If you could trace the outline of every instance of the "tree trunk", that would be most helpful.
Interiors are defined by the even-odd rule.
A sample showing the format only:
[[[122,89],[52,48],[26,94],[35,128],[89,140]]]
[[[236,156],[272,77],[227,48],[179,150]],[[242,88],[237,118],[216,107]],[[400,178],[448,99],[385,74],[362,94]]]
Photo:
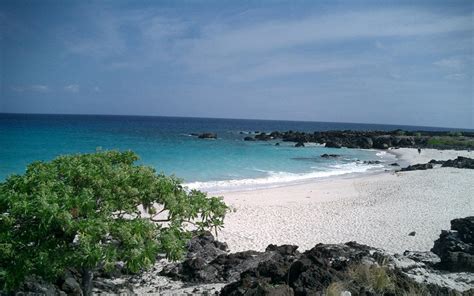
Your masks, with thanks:
[[[92,295],[92,290],[93,284],[92,279],[93,281],[93,273],[90,269],[86,268],[82,268],[82,286],[83,294],[84,296],[88,296]]]

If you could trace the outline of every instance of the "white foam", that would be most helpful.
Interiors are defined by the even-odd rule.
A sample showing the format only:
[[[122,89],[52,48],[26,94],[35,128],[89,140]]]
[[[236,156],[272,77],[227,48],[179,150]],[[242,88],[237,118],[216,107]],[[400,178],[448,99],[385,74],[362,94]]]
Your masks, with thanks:
[[[266,171],[267,176],[259,178],[236,179],[215,181],[198,182],[194,182],[183,184],[190,189],[196,189],[215,193],[222,192],[256,189],[257,188],[268,188],[275,187],[290,183],[302,183],[309,180],[355,173],[362,173],[371,170],[383,168],[383,165],[371,165],[354,162],[353,163],[332,165],[328,170],[320,171],[315,171],[307,173],[298,173],[282,172]]]

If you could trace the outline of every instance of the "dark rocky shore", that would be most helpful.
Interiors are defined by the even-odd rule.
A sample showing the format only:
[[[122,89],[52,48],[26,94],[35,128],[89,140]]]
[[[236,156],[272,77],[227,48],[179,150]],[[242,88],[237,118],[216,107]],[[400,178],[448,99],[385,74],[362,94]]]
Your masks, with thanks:
[[[261,133],[257,134],[253,137],[247,136],[243,139],[246,141],[263,141],[278,140],[296,143],[298,148],[309,142],[323,144],[327,147],[338,148],[344,147],[351,148],[372,149],[387,149],[393,147],[422,148],[451,149],[470,149],[474,148],[474,132],[464,132],[460,133],[425,131],[405,131],[401,130],[389,131],[355,131],[347,130],[345,131],[327,131],[310,133],[294,131],[288,131],[284,132],[274,131],[270,133]]]
[[[203,233],[193,238],[188,245],[187,257],[179,263],[170,263],[164,260],[159,261],[152,270],[137,275],[109,274],[99,272],[94,281],[94,292],[98,294],[118,294],[155,293],[159,295],[208,295],[212,294],[229,295],[474,295],[474,217],[451,220],[451,230],[443,231],[430,252],[418,252],[406,251],[403,255],[386,253],[382,250],[352,242],[344,244],[318,244],[314,248],[300,253],[297,246],[289,245],[269,245],[264,252],[248,251],[229,254],[225,243],[217,242],[210,233]],[[36,293],[47,295],[81,295],[78,275],[71,271],[54,285],[32,280],[26,283],[19,293],[26,295],[32,295]]]

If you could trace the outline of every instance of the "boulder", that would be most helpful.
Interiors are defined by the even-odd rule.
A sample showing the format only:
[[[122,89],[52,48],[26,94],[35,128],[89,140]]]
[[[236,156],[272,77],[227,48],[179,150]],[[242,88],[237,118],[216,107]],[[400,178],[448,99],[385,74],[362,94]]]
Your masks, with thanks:
[[[401,169],[401,171],[406,171],[423,170],[432,169],[433,167],[434,166],[430,163],[426,163],[424,164],[420,164],[410,165],[406,167]]]
[[[262,141],[268,141],[273,139],[274,138],[270,135],[262,132],[262,133],[255,135],[255,139]]]
[[[303,142],[299,142],[295,144],[295,147],[305,147],[305,144]]]
[[[431,251],[440,257],[441,261],[438,265],[440,268],[452,271],[467,271],[474,272],[474,216],[470,216],[462,219],[455,219],[451,221],[451,231],[442,230],[440,236],[435,242]]]
[[[401,166],[399,164],[395,162],[396,163],[391,163],[390,166]]]
[[[382,162],[378,160],[370,160],[368,161],[363,161],[364,164],[379,164]]]
[[[373,140],[369,137],[359,137],[357,138],[356,138],[355,142],[358,147],[364,149],[369,149],[373,147]]]
[[[256,141],[256,139],[252,137],[248,136],[247,135],[244,139],[244,141]]]
[[[198,136],[198,138],[203,139],[217,139],[217,134],[215,133],[205,132],[207,133],[203,133]]]
[[[446,162],[441,160],[435,160],[433,159],[429,161],[429,163],[434,164],[443,164]]]
[[[67,277],[64,281],[62,285],[61,284],[61,289],[69,295],[79,296],[83,295],[82,290],[80,285],[74,277]]]
[[[457,158],[453,160],[449,160],[445,161],[442,165],[442,167],[450,167],[459,168],[474,169],[474,159],[473,159],[466,157],[458,156]]]
[[[235,281],[239,279],[241,273],[257,266],[261,262],[267,260],[273,256],[278,252],[283,252],[283,249],[270,250],[266,252],[249,251],[227,254],[227,245],[214,240],[213,236],[209,233],[195,237],[189,244],[188,249],[188,254],[185,260],[180,263],[172,263],[164,267],[160,274],[180,280],[188,282],[201,283],[210,283]]]
[[[326,158],[337,158],[341,156],[342,155],[334,154],[323,154],[319,157]]]
[[[392,146],[391,140],[391,136],[387,136],[383,135],[385,136],[380,136],[376,137],[373,141],[373,148],[380,149],[387,149]]]
[[[327,140],[325,146],[325,147],[332,148],[341,148],[342,146],[341,142],[339,140],[335,139],[330,139],[332,140]]]

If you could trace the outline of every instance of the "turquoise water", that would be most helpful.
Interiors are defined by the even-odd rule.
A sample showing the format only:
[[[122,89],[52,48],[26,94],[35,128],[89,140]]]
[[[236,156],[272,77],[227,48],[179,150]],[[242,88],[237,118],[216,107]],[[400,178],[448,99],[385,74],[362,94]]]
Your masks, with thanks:
[[[36,160],[49,160],[61,154],[94,152],[99,147],[103,149],[134,150],[141,158],[141,163],[155,167],[157,171],[176,175],[184,180],[190,187],[213,191],[220,191],[272,186],[289,182],[300,182],[310,179],[353,173],[381,170],[385,168],[385,164],[377,165],[362,164],[364,160],[381,160],[387,163],[393,159],[376,151],[348,149],[338,149],[315,146],[300,148],[293,147],[294,143],[283,143],[279,146],[275,146],[275,142],[248,142],[242,141],[248,132],[277,130],[282,131],[290,130],[311,131],[340,129],[376,130],[392,130],[400,127],[394,126],[332,123],[274,121],[213,119],[159,117],[52,115],[22,115],[0,114],[0,180],[11,174],[23,172],[27,164]],[[191,136],[190,133],[209,132],[217,132],[218,140],[204,140]],[[337,159],[324,159],[319,156],[324,153],[333,153],[343,155]],[[422,129],[407,126],[403,129]]]

